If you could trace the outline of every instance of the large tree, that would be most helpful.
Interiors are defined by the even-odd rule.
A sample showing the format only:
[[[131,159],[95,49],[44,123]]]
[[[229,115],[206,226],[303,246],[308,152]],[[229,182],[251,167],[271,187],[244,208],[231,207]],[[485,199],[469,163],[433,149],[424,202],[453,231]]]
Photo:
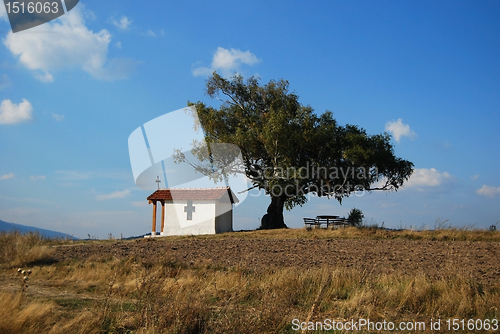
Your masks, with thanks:
[[[364,129],[354,125],[340,126],[334,119],[331,112],[327,111],[320,115],[316,114],[312,108],[299,103],[297,94],[289,91],[289,84],[286,80],[271,81],[265,85],[260,85],[258,79],[254,77],[244,80],[242,76],[236,75],[228,80],[215,73],[207,79],[206,94],[221,101],[220,107],[215,108],[198,101],[195,105],[208,144],[217,143],[230,143],[238,146],[242,154],[245,174],[250,178],[254,188],[263,189],[271,198],[271,203],[261,221],[261,229],[286,228],[283,216],[283,208],[289,209],[307,202],[307,195],[313,193],[319,196],[333,197],[339,201],[357,191],[396,190],[409,178],[413,171],[413,163],[396,157],[388,134],[368,135]]]

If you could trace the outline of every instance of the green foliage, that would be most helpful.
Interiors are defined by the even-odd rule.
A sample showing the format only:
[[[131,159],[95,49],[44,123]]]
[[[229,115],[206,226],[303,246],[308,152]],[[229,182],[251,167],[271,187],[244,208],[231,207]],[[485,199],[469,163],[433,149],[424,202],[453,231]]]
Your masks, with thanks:
[[[289,82],[282,79],[278,81],[273,80],[261,86],[254,76],[246,80],[238,74],[228,80],[215,73],[207,79],[206,92],[210,97],[219,99],[223,103],[217,108],[208,106],[201,102],[193,104],[196,108],[209,145],[215,143],[229,143],[241,148],[245,173],[250,178],[254,188],[262,189],[273,198],[267,214],[282,214],[283,207],[289,209],[307,202],[307,193],[313,193],[322,196],[333,197],[339,201],[356,191],[389,190],[397,190],[409,178],[413,171],[413,164],[408,161],[395,157],[389,134],[368,135],[364,129],[354,125],[340,126],[329,110],[319,115],[309,106],[305,106],[299,103],[297,94],[289,91]],[[200,151],[192,153],[201,160],[207,160],[207,156]],[[375,183],[381,186],[372,187]]]
[[[354,208],[349,212],[349,214],[347,220],[350,225],[355,226],[360,226],[364,218],[364,214],[363,213],[360,209]]]

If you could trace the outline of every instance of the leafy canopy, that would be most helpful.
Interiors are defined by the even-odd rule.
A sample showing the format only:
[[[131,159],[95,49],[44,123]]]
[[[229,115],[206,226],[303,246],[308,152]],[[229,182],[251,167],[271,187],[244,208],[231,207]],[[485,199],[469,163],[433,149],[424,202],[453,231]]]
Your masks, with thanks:
[[[215,73],[207,79],[206,94],[221,101],[219,108],[208,106],[201,102],[195,103],[201,125],[204,129],[207,143],[230,143],[239,147],[242,153],[245,174],[250,178],[254,188],[263,189],[270,197],[283,197],[285,208],[290,209],[296,205],[303,205],[307,200],[306,194],[313,193],[322,196],[334,197],[340,202],[355,191],[396,190],[409,178],[413,171],[413,163],[396,157],[388,134],[368,135],[364,129],[354,125],[339,126],[329,110],[318,116],[310,106],[305,106],[299,103],[297,94],[289,91],[289,84],[286,80],[271,81],[263,86],[259,85],[258,79],[254,77],[244,80],[242,76],[236,75],[228,80]]]

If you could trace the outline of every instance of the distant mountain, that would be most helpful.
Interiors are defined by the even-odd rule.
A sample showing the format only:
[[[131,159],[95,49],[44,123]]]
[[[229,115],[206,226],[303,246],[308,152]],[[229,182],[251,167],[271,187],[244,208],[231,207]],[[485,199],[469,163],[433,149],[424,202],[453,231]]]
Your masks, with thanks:
[[[51,238],[62,238],[79,239],[70,235],[63,233],[55,231],[29,226],[11,223],[0,220],[0,232],[4,231],[5,232],[18,231],[21,233],[37,232],[46,237]]]

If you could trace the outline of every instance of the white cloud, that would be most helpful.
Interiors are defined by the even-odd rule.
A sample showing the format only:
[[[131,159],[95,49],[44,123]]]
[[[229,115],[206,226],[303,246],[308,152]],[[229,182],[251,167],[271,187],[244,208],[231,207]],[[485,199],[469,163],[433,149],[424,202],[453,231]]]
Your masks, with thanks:
[[[97,17],[91,10],[85,9],[86,10],[82,10],[83,16],[83,17],[89,21],[94,21],[98,18]],[[84,8],[86,7],[81,7]]]
[[[411,130],[409,125],[403,123],[401,118],[394,122],[387,122],[385,126],[385,131],[386,131],[392,134],[396,141],[396,142],[400,142],[401,137],[405,136],[410,138],[411,140],[415,139],[417,135],[416,134],[413,130]]]
[[[48,23],[16,34],[9,32],[3,42],[8,49],[15,55],[19,57],[19,62],[27,68],[36,72],[35,77],[42,82],[53,82],[52,72],[63,69],[72,68],[79,68],[87,72],[95,78],[105,80],[125,79],[133,69],[136,63],[129,59],[116,58],[112,59],[107,58],[108,48],[111,41],[111,34],[105,29],[95,33],[86,27],[82,12],[83,5],[80,5],[67,14],[62,16],[53,23]]]
[[[237,68],[241,63],[252,65],[259,61],[257,57],[253,54],[248,51],[244,52],[237,50],[233,49],[229,50],[219,47],[213,58],[212,64],[214,68],[218,68],[229,69]]]
[[[193,69],[192,72],[193,76],[207,76],[212,74],[215,70],[216,69],[204,67],[198,67],[200,68]]]
[[[483,185],[481,188],[476,191],[477,194],[488,197],[494,197],[499,194],[500,194],[500,187],[498,187]]]
[[[108,194],[98,195],[97,194],[96,199],[100,201],[108,200],[112,199],[123,198],[129,195],[130,194],[130,190],[125,190],[123,191],[118,191]]]
[[[0,76],[0,90],[1,90],[10,86],[11,85],[11,81],[9,77],[5,74],[4,74]]]
[[[60,115],[55,113],[52,113],[52,116],[55,120],[59,122],[63,120],[64,120],[65,116],[64,115]]]
[[[436,187],[453,180],[453,177],[447,172],[440,172],[433,168],[428,169],[424,168],[417,168],[406,183],[404,185],[405,188],[410,187]]]
[[[114,45],[117,49],[121,49],[122,47],[122,43],[119,41],[114,44]]]
[[[476,180],[480,177],[479,176],[477,173],[476,175],[472,175],[471,178],[472,180]]]
[[[46,176],[42,175],[41,176],[37,176],[31,175],[30,178],[30,180],[34,181],[39,180],[45,180],[46,178]]]
[[[123,30],[127,30],[130,26],[132,22],[132,20],[128,19],[126,16],[122,16],[119,21],[116,21],[112,16],[111,21],[118,29]]]
[[[143,34],[147,37],[154,38],[158,36],[164,36],[165,34],[163,29],[158,33],[157,33],[150,29],[149,29]]]
[[[44,72],[40,73],[38,72],[34,74],[35,78],[42,82],[47,83],[54,82],[53,75],[47,72]]]
[[[9,100],[3,100],[0,106],[0,124],[14,124],[30,120],[32,117],[32,112],[33,108],[30,102],[25,99],[21,103],[16,105]]]
[[[10,174],[5,174],[1,176],[0,175],[0,180],[5,180],[14,178],[14,174],[12,173],[8,173]]]
[[[204,67],[200,67],[191,71],[194,76],[201,76],[210,75],[214,71],[219,71],[225,76],[229,76],[238,71],[242,64],[253,65],[262,61],[249,51],[244,52],[240,50],[234,49],[229,50],[221,47],[218,47],[212,59],[211,68]]]

